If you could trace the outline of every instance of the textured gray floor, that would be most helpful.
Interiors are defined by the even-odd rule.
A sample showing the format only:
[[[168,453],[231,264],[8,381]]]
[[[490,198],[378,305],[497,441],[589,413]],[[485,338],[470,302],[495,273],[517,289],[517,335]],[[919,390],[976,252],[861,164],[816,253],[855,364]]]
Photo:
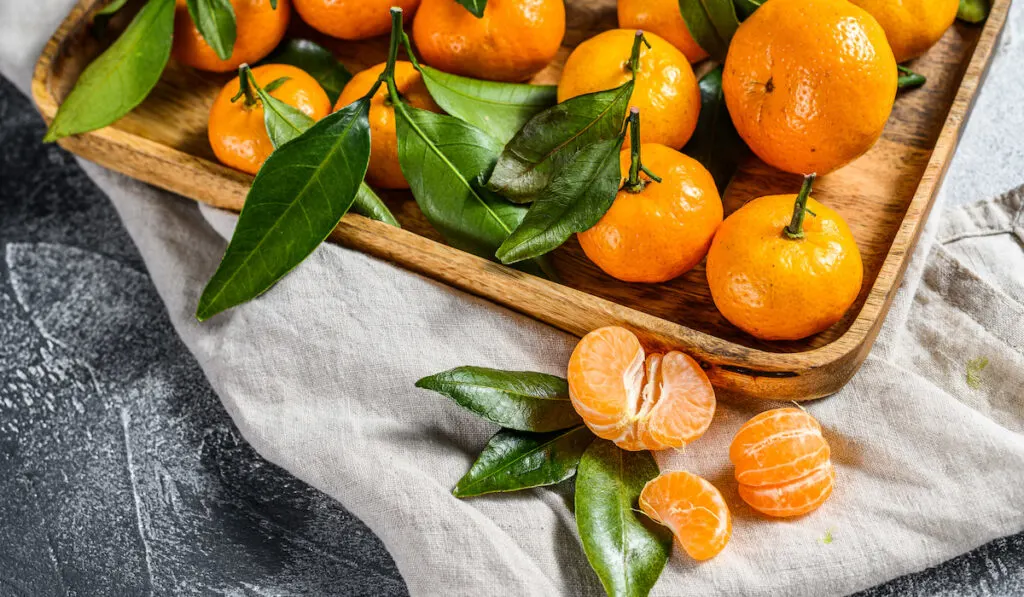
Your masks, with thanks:
[[[39,144],[44,127],[27,100],[0,78],[0,308],[0,595],[405,595],[407,589],[378,538],[336,503],[259,457],[244,443],[188,352],[174,334],[135,249],[105,197],[62,149]],[[1024,534],[992,543],[934,569],[901,578],[862,595],[1024,595]]]

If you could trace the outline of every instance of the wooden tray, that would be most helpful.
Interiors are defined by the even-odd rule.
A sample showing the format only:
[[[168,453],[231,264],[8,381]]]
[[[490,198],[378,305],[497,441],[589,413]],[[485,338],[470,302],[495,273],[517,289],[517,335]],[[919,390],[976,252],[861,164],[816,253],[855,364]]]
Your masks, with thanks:
[[[836,392],[851,378],[866,357],[878,333],[937,192],[1008,11],[1010,0],[994,0],[990,17],[983,27],[956,23],[937,46],[911,66],[929,78],[925,88],[900,94],[883,138],[866,156],[815,184],[815,197],[838,210],[849,222],[863,255],[866,282],[856,304],[839,324],[813,338],[796,342],[761,342],[725,322],[712,303],[702,265],[671,283],[654,285],[627,284],[609,278],[589,262],[574,239],[553,254],[562,284],[531,276],[443,245],[407,192],[384,195],[404,229],[398,229],[355,215],[347,215],[331,237],[337,242],[387,260],[524,313],[578,336],[603,325],[619,324],[635,330],[651,347],[682,349],[701,361],[715,387],[741,395],[790,400],[812,399]],[[207,112],[215,95],[229,77],[199,73],[171,62],[154,92],[141,106],[111,127],[60,141],[61,146],[103,166],[204,203],[237,211],[242,205],[252,178],[216,163],[206,137]],[[90,16],[104,1],[81,0],[51,38],[37,64],[31,89],[39,110],[48,122],[84,67],[103,48],[88,31]],[[568,0],[566,43],[555,62],[535,78],[535,82],[554,83],[571,48],[600,30],[616,27],[615,0]],[[799,177],[778,172],[751,158],[740,170],[724,197],[727,214],[756,196],[799,190]],[[293,17],[297,35],[311,37],[330,47],[353,72],[385,60],[387,41],[382,38],[354,44],[315,36]]]

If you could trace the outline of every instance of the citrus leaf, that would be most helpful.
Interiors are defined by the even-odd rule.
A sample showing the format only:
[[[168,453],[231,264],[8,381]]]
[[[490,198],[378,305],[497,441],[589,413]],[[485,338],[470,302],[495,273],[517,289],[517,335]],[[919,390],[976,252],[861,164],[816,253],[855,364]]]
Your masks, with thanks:
[[[479,179],[490,170],[501,147],[499,142],[474,126],[457,118],[411,107],[401,102],[395,102],[399,162],[413,195],[426,218],[452,246],[492,260],[495,251],[521,221],[526,211],[525,207],[511,204],[484,188]],[[534,273],[548,271],[546,264],[538,264],[528,269]]]
[[[363,99],[331,114],[273,152],[257,174],[245,202],[232,238],[217,270],[206,286],[200,298],[196,316],[201,321],[262,294],[316,249],[337,225],[353,203],[368,166],[370,146],[370,134],[368,118],[369,100]]]
[[[577,470],[575,497],[575,512],[579,534],[588,560],[600,579],[608,595],[612,597],[642,597],[647,595],[660,576],[671,551],[672,536],[669,530],[638,514],[638,500],[645,483],[659,475],[658,466],[648,451],[631,452],[622,450],[607,440],[595,440],[584,453]]]
[[[735,5],[737,13],[741,20],[744,20],[754,13],[764,2],[766,0],[735,0]]]
[[[221,60],[226,60],[231,57],[237,33],[235,12],[229,0],[187,0],[186,3],[188,11],[193,22],[200,34]]]
[[[627,107],[635,84],[631,80],[616,88],[571,98],[532,117],[504,148],[488,181],[489,188],[518,203],[530,202],[547,187],[556,171],[582,148],[597,142],[618,137],[623,129]]]
[[[570,402],[567,381],[561,378],[543,373],[509,371],[467,366],[453,369],[423,378],[416,382],[416,387],[435,391],[451,398],[462,407],[489,421],[513,430],[541,432],[563,429],[580,424],[581,420]]]
[[[365,217],[379,221],[400,228],[400,224],[393,214],[381,198],[367,184],[362,183],[356,196],[355,201],[352,207],[353,211]]]
[[[419,66],[423,79],[433,99],[448,113],[472,124],[503,143],[509,141],[531,117],[557,103],[557,87],[484,81],[446,73],[427,66]]]
[[[693,135],[682,151],[702,164],[712,175],[720,194],[724,194],[727,186],[739,166],[749,154],[750,150],[736,131],[729,114],[722,90],[722,79],[723,67],[719,66],[700,78],[699,85],[701,96],[701,108],[697,126]]]
[[[908,68],[898,64],[898,90],[906,90],[918,88],[924,85],[927,81],[926,77],[913,71]]]
[[[957,18],[963,21],[973,24],[978,24],[986,20],[990,10],[990,0],[960,0]]]
[[[624,139],[622,135],[584,147],[576,153],[555,175],[544,193],[537,197],[522,222],[498,249],[496,255],[502,262],[507,264],[544,255],[564,243],[572,234],[587,230],[597,223],[614,202],[621,182],[620,153]]]
[[[480,18],[482,17],[486,6],[487,0],[457,0],[457,2],[471,12],[475,17]]]
[[[336,102],[339,95],[352,76],[348,71],[334,56],[330,51],[311,41],[303,39],[289,39],[282,44],[277,51],[264,61],[264,63],[281,64],[286,64],[298,67],[316,79],[327,94],[332,104]]]
[[[114,0],[99,10],[95,14],[96,16],[105,15],[107,16],[112,15],[121,9],[127,2],[127,0]]]
[[[143,101],[158,81],[171,53],[175,0],[149,0],[116,41],[84,70],[70,93],[61,105],[44,138],[44,142],[51,142],[67,136],[95,130],[111,124],[126,114]]]
[[[453,495],[462,498],[497,492],[507,492],[555,484],[572,477],[575,473],[582,454],[595,437],[583,424],[568,429],[545,433],[534,433],[503,429],[499,431],[492,437],[470,469],[460,480],[453,490]]]
[[[685,24],[696,42],[715,60],[724,61],[728,50],[729,44],[739,24],[735,7],[732,0],[679,0],[679,5]]]

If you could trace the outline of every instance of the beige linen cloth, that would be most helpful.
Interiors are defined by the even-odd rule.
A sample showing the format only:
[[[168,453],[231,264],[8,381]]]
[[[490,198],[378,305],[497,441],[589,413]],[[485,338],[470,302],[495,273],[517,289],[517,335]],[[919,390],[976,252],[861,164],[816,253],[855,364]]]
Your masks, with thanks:
[[[199,293],[218,263],[235,217],[200,209],[193,203],[82,162],[88,173],[110,196],[140,250],[179,334],[195,355],[242,433],[262,455],[333,497],[368,524],[387,545],[413,595],[597,595],[602,591],[581,550],[571,510],[571,485],[459,501],[448,493],[496,428],[457,408],[450,400],[412,387],[421,376],[463,364],[563,373],[574,339],[549,327],[356,252],[326,245],[264,297],[202,325],[192,318]],[[654,595],[819,595],[848,593],[938,563],[998,537],[1024,530],[1024,190],[1014,187],[1024,181],[1023,2],[1016,2],[991,71],[926,231],[873,352],[850,384],[839,394],[806,406],[825,427],[837,467],[836,493],[820,510],[794,521],[764,521],[737,498],[726,447],[740,423],[773,403],[721,404],[710,431],[684,453],[658,456],[663,469],[684,468],[705,476],[723,491],[736,517],[732,542],[717,559],[696,565],[677,549],[655,589]],[[73,0],[4,1],[0,3],[0,70],[27,92],[32,62]],[[967,361],[988,358],[977,388],[967,382]]]

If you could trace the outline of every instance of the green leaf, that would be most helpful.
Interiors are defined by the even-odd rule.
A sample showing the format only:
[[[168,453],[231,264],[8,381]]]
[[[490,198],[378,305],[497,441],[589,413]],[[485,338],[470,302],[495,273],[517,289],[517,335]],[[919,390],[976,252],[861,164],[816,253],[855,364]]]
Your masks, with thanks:
[[[203,291],[197,310],[197,318],[201,321],[260,295],[301,262],[329,235],[353,203],[369,162],[370,136],[368,119],[369,101],[364,98],[322,119],[306,131],[274,151],[259,171],[248,194],[234,233],[219,267]]]
[[[898,90],[906,90],[918,88],[924,85],[927,81],[926,77],[915,72],[901,65],[898,65]]]
[[[733,0],[679,0],[680,9],[685,23],[696,42],[715,60],[724,61],[727,53],[729,44],[739,24]]]
[[[500,143],[476,127],[457,118],[411,107],[396,101],[395,108],[399,162],[416,201],[427,219],[452,246],[492,260],[495,251],[524,217],[527,208],[509,203],[485,189],[478,179],[487,174],[501,148]],[[547,271],[547,265],[530,268],[534,272]]]
[[[474,125],[501,142],[508,142],[523,126],[528,120],[539,112],[557,103],[557,87],[484,81],[445,73],[427,66],[419,66],[424,81],[433,99],[448,113]]]
[[[357,194],[353,205],[352,210],[361,215],[393,226],[402,228],[399,222],[381,198],[366,184],[362,183]]]
[[[109,23],[113,16],[125,6],[128,0],[113,0],[94,14],[91,32],[94,38],[102,40],[106,37],[108,29]]]
[[[545,433],[534,433],[503,429],[497,432],[490,440],[469,471],[462,477],[453,490],[454,496],[462,498],[497,492],[507,492],[555,484],[572,477],[575,473],[582,454],[595,437],[583,424],[568,429]]]
[[[175,0],[149,0],[131,22],[119,38],[84,70],[71,92],[61,105],[43,141],[50,142],[72,135],[99,129],[116,121],[142,102],[156,84],[170,56],[174,18]]]
[[[724,194],[726,188],[739,166],[749,156],[750,150],[736,131],[729,114],[722,90],[722,79],[723,67],[719,66],[703,76],[699,82],[702,104],[698,122],[694,134],[682,151],[702,164],[712,174],[720,194]]]
[[[231,57],[237,33],[235,12],[229,0],[187,0],[186,5],[192,20],[200,34],[221,60],[226,60]]]
[[[991,7],[989,0],[960,0],[957,18],[963,21],[973,24],[977,24],[981,23],[987,19]]]
[[[327,94],[332,104],[336,102],[342,90],[352,76],[330,51],[311,41],[303,39],[288,39],[263,63],[286,64],[298,67],[316,79]]]
[[[471,12],[475,17],[480,18],[482,17],[486,6],[487,0],[457,0],[457,2]]]
[[[522,222],[498,249],[496,255],[502,262],[507,264],[544,255],[564,243],[572,234],[587,230],[596,224],[615,201],[621,181],[620,154],[624,138],[620,136],[583,147],[555,175],[545,192],[537,197]]]
[[[128,0],[114,0],[96,12],[95,16],[105,15],[106,16],[112,15],[117,12],[124,7]]]
[[[541,373],[509,371],[467,366],[453,369],[423,378],[416,382],[416,387],[432,390],[451,398],[462,407],[487,420],[507,428],[523,431],[545,432],[563,429],[580,424],[581,420],[570,402],[567,381],[558,377]]]
[[[754,13],[766,0],[735,0],[735,6],[739,17],[744,20]]]
[[[578,96],[539,113],[528,121],[503,150],[488,181],[488,187],[513,201],[523,203],[531,201],[547,187],[555,173],[581,149],[596,142],[616,138],[621,134],[628,104],[634,85],[632,80],[614,89]]]
[[[578,466],[575,495],[575,512],[579,534],[588,560],[600,579],[608,595],[612,597],[645,597],[658,579],[670,554],[672,542],[671,531],[638,514],[638,500],[645,483],[659,475],[658,466],[648,451],[631,452],[622,450],[607,440],[595,440],[585,452]]]

